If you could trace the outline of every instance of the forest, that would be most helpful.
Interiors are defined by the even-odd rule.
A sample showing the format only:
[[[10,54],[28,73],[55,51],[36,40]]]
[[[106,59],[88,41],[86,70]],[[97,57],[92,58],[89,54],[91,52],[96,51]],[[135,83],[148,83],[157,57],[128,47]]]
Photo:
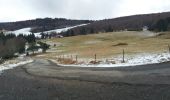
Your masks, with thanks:
[[[65,27],[77,25],[82,24],[90,23],[93,21],[85,20],[74,20],[62,18],[38,18],[34,20],[30,20],[22,21],[12,22],[0,23],[0,30],[5,30],[12,31],[20,29],[25,28],[31,27],[32,28],[31,32],[36,33],[36,32],[40,32],[47,31],[60,28],[65,28]]]
[[[50,45],[47,44],[39,41],[37,42],[34,34],[26,35],[22,35],[22,34],[17,36],[13,34],[9,34],[5,35],[2,33],[0,33],[0,58],[1,60],[8,59],[15,57],[17,57],[19,53],[20,54],[24,54],[24,53],[28,55],[29,55],[29,52],[34,52],[39,50],[37,49],[42,49],[42,52],[46,52],[47,48],[48,50]],[[26,48],[26,44],[28,44],[28,48]]]
[[[146,26],[152,31],[164,31],[168,30],[169,26],[168,25],[168,17],[170,17],[170,12],[165,12],[163,13],[145,14],[141,15],[137,15],[121,17],[112,19],[108,19],[97,21],[94,22],[85,26],[77,27],[66,32],[62,32],[63,36],[68,36],[83,35],[97,33],[101,33],[117,31],[140,31]],[[159,29],[162,27],[167,28],[165,29]]]

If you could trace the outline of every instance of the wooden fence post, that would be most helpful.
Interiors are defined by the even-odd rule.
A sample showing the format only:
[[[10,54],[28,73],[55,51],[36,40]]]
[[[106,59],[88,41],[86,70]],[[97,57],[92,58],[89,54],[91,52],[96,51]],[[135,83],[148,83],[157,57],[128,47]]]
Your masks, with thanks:
[[[95,63],[97,60],[97,55],[95,53]]]
[[[124,48],[123,50],[123,61],[121,62],[125,63],[125,58],[124,60],[125,54]]]
[[[78,60],[78,56],[76,54],[76,64]]]
[[[170,45],[168,45],[168,50],[170,54]]]

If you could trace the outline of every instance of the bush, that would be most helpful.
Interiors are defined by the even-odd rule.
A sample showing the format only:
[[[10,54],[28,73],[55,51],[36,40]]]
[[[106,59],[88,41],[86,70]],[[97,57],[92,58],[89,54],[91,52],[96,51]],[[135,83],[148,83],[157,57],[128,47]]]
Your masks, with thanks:
[[[114,46],[124,46],[129,44],[126,43],[120,43],[113,45]]]

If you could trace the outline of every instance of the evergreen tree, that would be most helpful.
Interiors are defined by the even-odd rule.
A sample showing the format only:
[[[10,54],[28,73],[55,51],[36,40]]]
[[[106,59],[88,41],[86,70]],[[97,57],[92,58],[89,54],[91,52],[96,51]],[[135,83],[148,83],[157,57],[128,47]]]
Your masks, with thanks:
[[[35,44],[37,43],[33,42],[29,44],[29,49],[28,47],[27,51],[32,51],[33,53],[34,54],[36,50],[37,52],[40,47]]]
[[[106,29],[105,31],[108,32],[113,32],[113,30],[110,24]]]
[[[5,42],[6,38],[4,34],[2,33],[0,33],[0,43],[4,45],[5,45]]]
[[[80,32],[82,35],[86,35],[87,33],[86,34],[86,30],[83,26],[80,31]]]
[[[45,39],[45,35],[42,31],[41,35],[41,39]]]
[[[36,42],[36,39],[34,34],[33,33],[25,37],[28,43],[32,43]]]
[[[69,32],[69,36],[74,36],[75,35],[73,30],[70,30]]]
[[[48,48],[49,50],[50,45],[47,44],[42,42],[38,42],[38,43],[40,46],[41,49],[42,47],[43,53],[45,53]]]
[[[92,27],[90,30],[90,33],[94,33],[94,29]]]
[[[159,31],[167,31],[168,24],[167,20],[162,19],[158,21],[156,25],[156,29]]]

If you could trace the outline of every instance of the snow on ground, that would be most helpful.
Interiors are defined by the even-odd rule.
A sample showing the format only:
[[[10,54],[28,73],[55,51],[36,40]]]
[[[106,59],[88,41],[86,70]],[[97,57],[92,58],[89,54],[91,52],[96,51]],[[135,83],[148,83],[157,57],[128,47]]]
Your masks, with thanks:
[[[0,75],[4,70],[13,69],[15,67],[19,66],[33,62],[33,60],[29,58],[24,58],[21,56],[22,57],[18,57],[17,59],[6,61],[2,64],[0,66]]]
[[[58,29],[47,31],[43,32],[45,33],[49,33],[54,32],[59,33],[68,31],[70,29],[78,27],[88,25],[86,24],[81,24],[79,25],[73,26],[64,28]],[[37,32],[39,33],[34,33],[36,34],[40,34],[42,32]]]
[[[60,64],[58,65],[64,66],[68,66],[83,67],[121,67],[134,66],[141,65],[154,64],[166,62],[170,61],[170,53],[152,53],[154,54],[146,53],[141,53],[143,54],[129,55],[125,56],[125,63],[122,63],[122,56],[112,57],[114,58],[108,59],[106,62],[106,59],[100,60],[101,61],[100,64],[89,64],[90,60],[84,61],[86,60],[83,60],[85,63],[77,65],[66,65]]]
[[[12,33],[16,35],[21,35],[19,34],[27,35],[31,34],[30,30],[32,29],[30,28],[24,28],[22,29],[21,29],[13,31],[9,31],[5,34],[11,34]]]
[[[17,35],[24,34],[22,35],[27,35],[31,34],[30,30],[32,29],[30,28],[25,28],[17,30],[13,31],[9,31],[5,33],[8,34],[12,34],[10,33]],[[86,24],[79,24],[81,25],[77,25],[75,26],[69,27],[58,29],[47,31],[43,32],[45,33],[49,33],[54,32],[59,33],[64,32],[70,29],[81,26],[88,25]],[[34,33],[36,37],[41,37],[41,32],[37,32],[39,33]]]
[[[148,31],[144,31],[140,32],[140,36],[141,35],[150,37],[158,35],[159,33],[152,32],[147,30]]]

